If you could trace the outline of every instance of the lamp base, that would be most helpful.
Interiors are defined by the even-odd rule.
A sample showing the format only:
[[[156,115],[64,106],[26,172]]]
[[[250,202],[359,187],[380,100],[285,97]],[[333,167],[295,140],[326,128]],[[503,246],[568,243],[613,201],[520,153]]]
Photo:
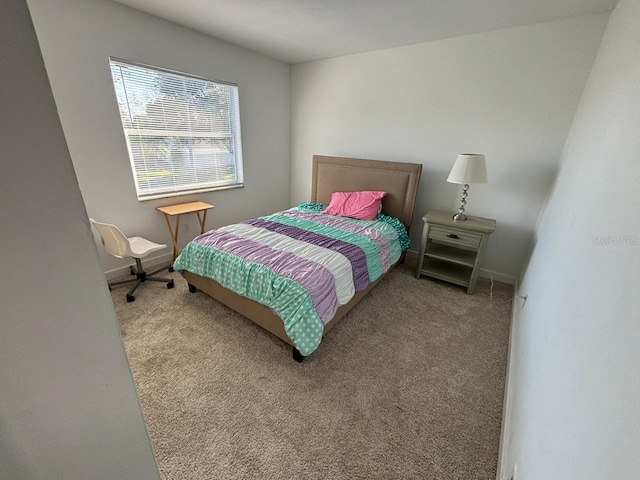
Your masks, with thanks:
[[[454,221],[466,221],[467,217],[464,212],[465,212],[466,199],[468,195],[469,186],[468,184],[464,184],[461,198],[458,210],[458,213],[453,216]]]

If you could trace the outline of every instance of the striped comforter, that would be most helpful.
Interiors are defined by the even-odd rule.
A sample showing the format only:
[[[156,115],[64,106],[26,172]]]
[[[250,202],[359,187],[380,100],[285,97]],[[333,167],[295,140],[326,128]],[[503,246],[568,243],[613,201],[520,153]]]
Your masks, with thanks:
[[[265,305],[283,320],[285,331],[301,354],[306,356],[313,352],[320,343],[324,327],[334,316],[338,307],[347,303],[355,293],[363,290],[391,267],[401,256],[402,250],[397,229],[381,221],[362,221],[294,208],[279,213],[210,231],[197,237],[188,244],[174,263],[174,268],[213,279],[227,289]]]

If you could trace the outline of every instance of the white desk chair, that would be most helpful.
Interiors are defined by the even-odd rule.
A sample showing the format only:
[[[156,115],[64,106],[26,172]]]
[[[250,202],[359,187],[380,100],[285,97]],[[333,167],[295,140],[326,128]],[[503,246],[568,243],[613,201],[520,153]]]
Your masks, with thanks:
[[[137,282],[129,291],[126,295],[127,302],[132,302],[136,299],[133,294],[140,284],[146,281],[165,282],[168,289],[174,288],[174,280],[167,278],[154,277],[152,276],[166,269],[173,271],[171,265],[165,266],[159,269],[149,273],[145,272],[142,266],[141,259],[152,253],[166,248],[167,246],[163,244],[158,244],[147,240],[141,237],[126,237],[115,225],[98,222],[90,218],[91,223],[95,226],[101,237],[101,239],[106,251],[112,255],[119,258],[133,258],[136,262],[136,267],[130,266],[130,273],[137,278],[108,283],[110,291],[113,286],[134,282]]]

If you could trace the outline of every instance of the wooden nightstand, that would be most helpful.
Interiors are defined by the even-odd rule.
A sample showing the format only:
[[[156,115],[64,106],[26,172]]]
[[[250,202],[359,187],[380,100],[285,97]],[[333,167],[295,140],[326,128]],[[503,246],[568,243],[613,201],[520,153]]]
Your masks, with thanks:
[[[431,211],[422,217],[424,224],[421,245],[415,272],[416,279],[424,275],[467,287],[467,294],[473,294],[475,290],[480,266],[489,237],[496,229],[496,220],[477,217],[470,217],[465,221],[460,222],[453,221],[453,212]]]

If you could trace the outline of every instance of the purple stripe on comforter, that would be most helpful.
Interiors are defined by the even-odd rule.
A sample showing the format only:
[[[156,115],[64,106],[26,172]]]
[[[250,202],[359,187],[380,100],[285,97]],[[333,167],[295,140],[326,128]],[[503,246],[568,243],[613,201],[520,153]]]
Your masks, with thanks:
[[[362,236],[365,236],[376,244],[378,248],[380,261],[382,269],[385,273],[390,267],[390,262],[389,243],[385,236],[379,231],[373,228],[336,217],[311,213],[305,213],[295,210],[289,210],[281,213],[281,215],[308,220],[317,223],[325,225]]]
[[[335,288],[335,280],[331,272],[320,264],[307,260],[288,252],[277,250],[267,246],[229,233],[213,230],[197,237],[194,241],[205,246],[210,246],[243,259],[247,261],[263,265],[275,272],[279,276],[289,278],[296,282],[309,292],[314,307],[319,318],[326,324],[334,315],[339,305]]]
[[[271,221],[258,219],[242,222],[259,228],[263,228],[289,237],[338,252],[348,258],[352,265],[354,286],[356,292],[365,290],[369,284],[369,277],[366,256],[360,247],[353,244],[322,235],[307,231],[297,227],[286,225]]]

